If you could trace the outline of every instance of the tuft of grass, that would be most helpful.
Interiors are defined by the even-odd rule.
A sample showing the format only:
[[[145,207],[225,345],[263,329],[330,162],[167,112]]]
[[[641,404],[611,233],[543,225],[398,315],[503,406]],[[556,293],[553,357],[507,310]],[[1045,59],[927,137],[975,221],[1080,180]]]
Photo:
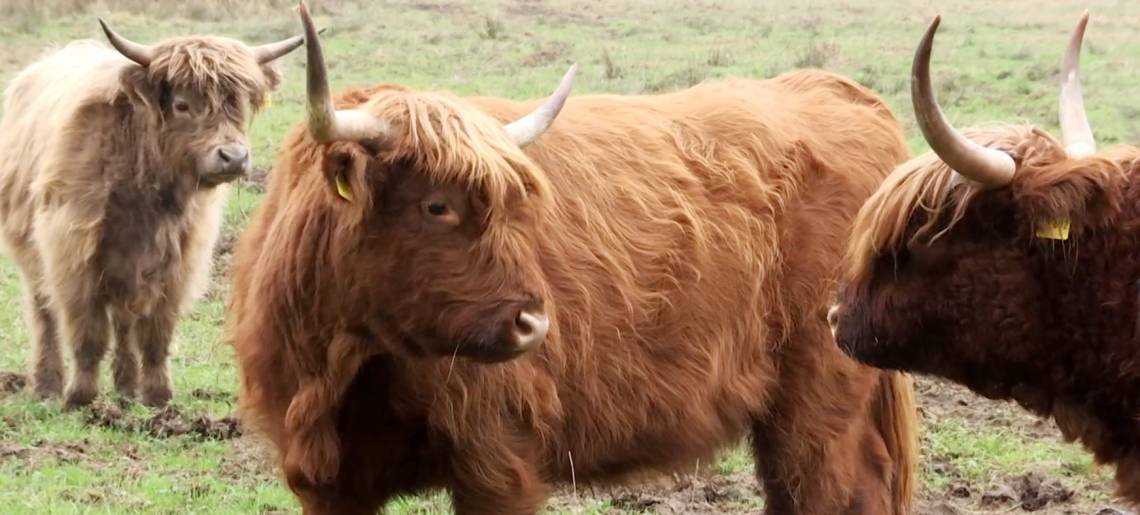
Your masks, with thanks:
[[[604,77],[608,80],[614,80],[622,78],[624,75],[624,71],[613,59],[608,49],[603,49],[602,62],[604,66]]]
[[[735,65],[735,60],[731,54],[724,48],[719,47],[711,50],[706,60],[706,64],[712,67],[720,67]]]
[[[835,57],[838,51],[838,47],[834,44],[829,42],[816,42],[813,40],[803,49],[799,53],[793,62],[794,67],[799,68],[826,68],[827,64]]]
[[[499,40],[505,37],[504,27],[502,22],[498,19],[490,16],[486,16],[483,21],[483,23],[477,32],[480,38],[490,40]]]

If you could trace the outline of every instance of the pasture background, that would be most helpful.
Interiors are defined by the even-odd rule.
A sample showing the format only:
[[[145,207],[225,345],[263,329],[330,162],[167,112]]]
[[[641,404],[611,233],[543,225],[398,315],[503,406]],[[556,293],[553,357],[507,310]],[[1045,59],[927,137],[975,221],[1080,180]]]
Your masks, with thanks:
[[[517,0],[352,2],[347,0],[311,0],[310,5],[319,25],[330,28],[322,37],[335,91],[389,80],[413,87],[520,99],[547,95],[571,61],[580,63],[574,94],[606,93],[633,94],[672,90],[724,76],[769,77],[799,67],[820,67],[850,75],[885,97],[906,127],[912,151],[925,151],[909,108],[909,68],[914,47],[933,14],[944,15],[933,59],[939,99],[956,125],[997,121],[1035,123],[1055,132],[1057,68],[1070,32],[1085,6],[1093,13],[1081,66],[1086,102],[1099,143],[1140,142],[1140,5],[1133,1],[1065,2],[1059,0],[992,2],[957,1],[929,2],[819,0],[796,2],[593,0],[588,2]],[[229,348],[220,340],[229,246],[262,196],[256,176],[231,195],[213,290],[178,327],[173,372],[177,388],[174,407],[158,414],[136,406],[121,411],[108,401],[86,411],[62,414],[56,405],[34,403],[21,387],[28,352],[17,274],[7,258],[0,259],[0,457],[0,510],[6,513],[297,513],[296,505],[253,438],[242,435],[233,418],[237,382]],[[1002,512],[1036,509],[1050,513],[1093,513],[1112,504],[1110,471],[1096,467],[1078,446],[1061,443],[1054,430],[1006,404],[984,401],[938,381],[919,381],[924,426],[921,513]],[[0,80],[6,85],[12,75],[50,47],[87,36],[102,39],[95,16],[102,16],[117,30],[140,43],[188,33],[215,33],[261,44],[300,32],[294,1],[0,0]],[[624,513],[642,510],[670,513],[755,513],[763,503],[754,488],[747,451],[738,449],[690,474],[629,488],[568,489],[550,502],[551,513]],[[283,58],[284,87],[252,125],[255,164],[263,178],[284,132],[302,118],[303,52]],[[440,495],[402,500],[390,513],[448,513],[448,500]]]

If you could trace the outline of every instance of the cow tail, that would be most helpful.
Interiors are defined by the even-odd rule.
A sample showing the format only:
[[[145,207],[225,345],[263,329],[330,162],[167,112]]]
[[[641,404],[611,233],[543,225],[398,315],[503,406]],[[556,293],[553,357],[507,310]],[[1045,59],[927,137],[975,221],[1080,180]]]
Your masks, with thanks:
[[[912,503],[918,479],[919,450],[917,409],[913,384],[909,375],[900,372],[884,371],[880,377],[879,390],[875,398],[873,413],[874,420],[892,459],[893,469],[891,489],[892,493],[892,511],[894,515],[908,515],[911,511]]]

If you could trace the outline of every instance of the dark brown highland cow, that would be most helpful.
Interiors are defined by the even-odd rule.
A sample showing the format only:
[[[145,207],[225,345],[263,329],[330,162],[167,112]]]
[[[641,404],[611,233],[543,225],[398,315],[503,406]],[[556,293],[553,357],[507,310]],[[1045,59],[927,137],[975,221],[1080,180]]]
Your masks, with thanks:
[[[102,25],[112,49],[92,41],[77,41],[47,55],[18,73],[6,90],[4,112],[0,125],[0,240],[20,271],[25,293],[25,315],[34,348],[33,385],[37,398],[52,398],[64,393],[62,349],[70,350],[74,366],[65,400],[69,407],[87,404],[96,397],[99,365],[113,340],[115,345],[113,364],[115,388],[123,397],[134,397],[141,386],[142,400],[149,405],[164,405],[173,395],[168,367],[170,342],[179,316],[206,287],[228,185],[249,170],[250,157],[246,133],[252,115],[282,80],[274,61],[302,45],[301,36],[253,48],[233,39],[205,36],[174,37],[148,46],[129,41]]]
[[[1013,399],[1036,414],[1053,418],[1067,439],[1081,441],[1102,462],[1116,464],[1119,492],[1132,503],[1140,504],[1140,310],[1140,148],[1127,146],[1097,153],[1084,110],[1078,74],[1079,53],[1087,19],[1086,12],[1072,38],[1062,69],[1061,120],[1064,144],[1033,126],[1001,126],[958,133],[947,123],[933,96],[929,75],[929,58],[938,19],[931,25],[914,59],[914,103],[923,131],[933,150],[898,167],[858,214],[849,252],[850,268],[830,317],[841,348],[861,361],[887,369],[918,372],[948,378],[992,399]]]
[[[346,93],[333,107],[319,40],[303,4],[308,53],[309,121],[287,136],[266,195],[236,250],[230,325],[240,361],[243,414],[276,444],[286,479],[308,513],[373,513],[396,495],[446,488],[459,514],[532,514],[541,509],[552,485],[568,480],[606,482],[640,470],[667,470],[690,464],[750,434],[770,514],[901,514],[909,512],[916,456],[914,393],[906,375],[879,372],[847,358],[831,341],[825,316],[845,239],[856,211],[891,168],[908,157],[900,127],[881,99],[848,79],[819,71],[797,71],[767,81],[731,80],[655,96],[591,96],[567,100],[573,69],[546,103],[474,98],[382,85]]]

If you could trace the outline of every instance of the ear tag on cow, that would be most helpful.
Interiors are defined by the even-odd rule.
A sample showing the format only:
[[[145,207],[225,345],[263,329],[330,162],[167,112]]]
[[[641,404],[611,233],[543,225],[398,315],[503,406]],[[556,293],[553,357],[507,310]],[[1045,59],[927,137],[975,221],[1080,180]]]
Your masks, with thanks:
[[[267,92],[264,96],[261,106],[262,109],[265,109],[269,108],[272,104],[272,95],[268,93]]]
[[[1036,235],[1041,238],[1059,240],[1068,240],[1071,222],[1067,216],[1062,218],[1052,219],[1040,224],[1037,229]]]
[[[353,194],[350,186],[344,177],[343,173],[338,173],[336,176],[336,185],[338,194],[347,201],[352,202],[353,200]]]

